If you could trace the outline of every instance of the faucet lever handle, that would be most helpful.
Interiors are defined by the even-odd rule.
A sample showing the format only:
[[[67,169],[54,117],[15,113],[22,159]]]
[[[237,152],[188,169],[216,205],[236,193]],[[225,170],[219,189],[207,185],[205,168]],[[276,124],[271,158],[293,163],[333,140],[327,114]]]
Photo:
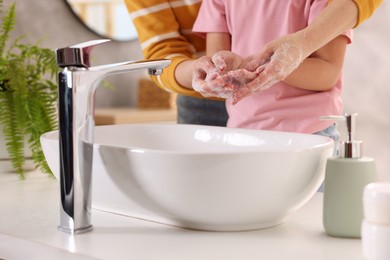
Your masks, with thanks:
[[[90,59],[90,54],[93,48],[98,45],[107,42],[111,39],[102,39],[100,40],[93,40],[66,47],[57,49],[56,52],[56,57],[57,65],[62,68],[71,66],[88,68],[91,66]]]

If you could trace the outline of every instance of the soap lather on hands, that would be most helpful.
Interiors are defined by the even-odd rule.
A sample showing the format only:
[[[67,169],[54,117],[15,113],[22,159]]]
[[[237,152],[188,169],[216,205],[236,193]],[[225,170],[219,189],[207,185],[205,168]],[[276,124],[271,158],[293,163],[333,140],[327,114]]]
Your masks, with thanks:
[[[197,60],[192,80],[193,88],[204,96],[207,97],[232,98],[235,94],[239,92],[239,89],[244,87],[249,81],[254,79],[258,74],[240,68],[244,60],[238,55],[229,51],[219,51],[210,58],[205,56]]]
[[[243,58],[236,54],[229,51],[219,51],[210,58],[207,56],[202,57],[196,61],[195,68],[192,81],[194,89],[206,97],[231,98],[238,88],[241,85],[239,81],[245,80],[245,78],[231,75],[232,72],[238,73],[238,70],[243,61]]]
[[[232,98],[233,105],[247,96],[266,90],[276,83],[284,79],[300,65],[309,54],[304,53],[303,37],[297,37],[288,35],[267,44],[262,52],[250,56],[245,59],[229,51],[221,51],[213,55],[211,59],[207,57],[200,59],[196,66],[193,76],[193,86],[195,90],[208,97]]]

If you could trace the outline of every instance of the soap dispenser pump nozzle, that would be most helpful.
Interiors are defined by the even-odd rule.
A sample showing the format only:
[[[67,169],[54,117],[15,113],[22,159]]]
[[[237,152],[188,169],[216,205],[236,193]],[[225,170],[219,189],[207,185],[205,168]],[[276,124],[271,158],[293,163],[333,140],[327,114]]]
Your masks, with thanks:
[[[355,140],[356,128],[357,113],[352,113],[354,114],[346,114],[337,116],[335,115],[325,116],[321,117],[321,119],[326,120],[345,121],[346,122],[347,134],[347,140],[341,142],[339,151],[338,152],[339,157],[346,158],[361,158],[362,156],[362,141]]]

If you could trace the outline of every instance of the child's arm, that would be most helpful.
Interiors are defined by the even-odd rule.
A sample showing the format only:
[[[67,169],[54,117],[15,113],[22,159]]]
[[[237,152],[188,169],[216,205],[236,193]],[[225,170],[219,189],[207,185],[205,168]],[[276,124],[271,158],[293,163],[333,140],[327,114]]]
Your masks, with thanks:
[[[344,36],[338,36],[323,47],[312,54],[307,58],[303,62],[300,66],[282,81],[294,87],[308,90],[321,91],[327,91],[333,87],[341,74],[347,43],[347,38]]]
[[[230,34],[226,33],[212,32],[214,33],[207,33],[206,38],[206,55],[210,57],[211,57],[216,53],[220,51],[229,50],[230,52],[231,48],[231,38]]]

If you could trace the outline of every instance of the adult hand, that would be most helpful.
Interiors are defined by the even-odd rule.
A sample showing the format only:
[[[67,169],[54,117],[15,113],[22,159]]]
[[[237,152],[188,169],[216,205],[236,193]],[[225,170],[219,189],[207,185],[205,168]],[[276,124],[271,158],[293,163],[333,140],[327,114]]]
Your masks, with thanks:
[[[307,47],[305,44],[303,32],[297,32],[297,33],[286,35],[271,42],[266,45],[262,52],[251,56],[244,60],[241,66],[244,69],[257,74],[257,77],[236,91],[233,96],[233,105],[245,97],[252,94],[266,90],[276,83],[284,79],[299,66],[310,53],[306,53]]]

